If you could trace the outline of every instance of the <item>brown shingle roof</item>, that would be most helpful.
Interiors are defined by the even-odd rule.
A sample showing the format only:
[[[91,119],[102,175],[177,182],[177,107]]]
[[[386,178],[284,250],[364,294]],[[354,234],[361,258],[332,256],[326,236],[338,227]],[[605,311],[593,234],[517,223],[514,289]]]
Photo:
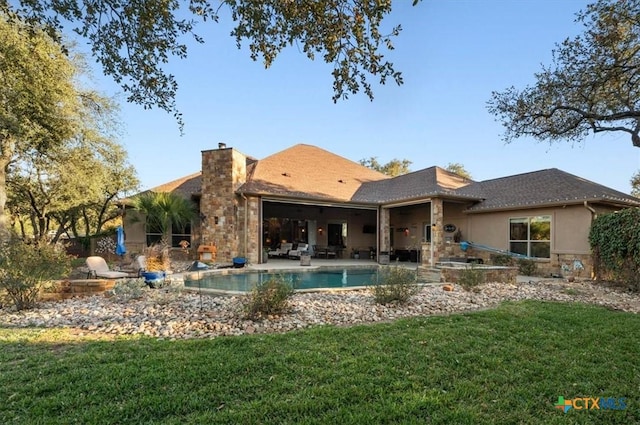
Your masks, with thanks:
[[[390,179],[386,175],[370,169],[362,165],[317,147],[304,144],[299,144],[258,161],[244,185],[238,190],[245,193],[323,200],[351,201],[353,196],[363,183]]]
[[[304,144],[299,144],[260,160],[247,159],[247,181],[238,191],[259,195],[268,195],[312,200],[378,204],[383,204],[439,197],[465,199],[476,203],[466,211],[477,212],[588,202],[601,202],[623,206],[640,206],[640,199],[554,168],[478,182],[462,178],[439,167],[432,167],[392,178],[342,157],[317,147]],[[199,172],[150,189],[156,192],[174,191],[188,198],[201,193],[202,176]]]
[[[583,203],[583,201],[612,203],[621,205],[640,206],[640,199],[563,171],[554,168],[479,182],[461,189],[456,192],[462,195],[482,198],[483,200],[469,208],[467,212],[478,212],[490,210],[508,209],[577,203]]]
[[[385,180],[363,184],[351,200],[359,202],[386,203],[439,196],[449,196],[460,197],[455,190],[475,182],[438,167],[432,167]]]
[[[200,194],[201,191],[202,175],[201,171],[196,173],[192,174],[152,188],[142,193],[149,192],[147,191],[160,193],[167,192],[174,192],[182,196],[187,199],[189,199],[194,195]]]

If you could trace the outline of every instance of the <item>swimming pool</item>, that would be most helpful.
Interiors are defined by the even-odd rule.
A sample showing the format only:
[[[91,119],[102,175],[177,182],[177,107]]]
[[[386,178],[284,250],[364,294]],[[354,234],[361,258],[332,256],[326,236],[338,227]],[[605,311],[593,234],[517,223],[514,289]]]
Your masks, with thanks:
[[[332,268],[330,269],[322,269],[299,271],[245,271],[241,273],[234,272],[224,273],[192,273],[184,277],[184,284],[185,288],[202,289],[224,292],[249,292],[257,285],[268,280],[274,276],[282,276],[286,281],[290,282],[295,290],[332,289],[362,287],[377,283],[378,279],[378,268]]]

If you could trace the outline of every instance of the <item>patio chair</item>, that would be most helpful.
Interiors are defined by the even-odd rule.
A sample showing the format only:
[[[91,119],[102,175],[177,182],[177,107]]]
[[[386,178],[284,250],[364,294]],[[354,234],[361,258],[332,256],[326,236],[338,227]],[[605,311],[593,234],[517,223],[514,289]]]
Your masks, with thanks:
[[[269,257],[284,257],[288,256],[289,251],[293,248],[293,243],[282,243],[281,246],[274,250],[269,251],[268,254]]]
[[[305,243],[299,243],[296,248],[297,249],[293,249],[288,252],[288,257],[291,259],[299,259],[303,254],[307,254],[309,250],[309,244]]]
[[[88,273],[87,278],[99,278],[99,277],[111,279],[116,279],[129,277],[129,274],[125,272],[115,271],[110,270],[106,262],[103,257],[97,256],[91,256],[86,259],[86,265],[88,269]]]
[[[146,271],[146,257],[143,255],[138,255],[130,265],[122,269],[121,271],[128,273],[130,277],[142,277],[142,273]]]

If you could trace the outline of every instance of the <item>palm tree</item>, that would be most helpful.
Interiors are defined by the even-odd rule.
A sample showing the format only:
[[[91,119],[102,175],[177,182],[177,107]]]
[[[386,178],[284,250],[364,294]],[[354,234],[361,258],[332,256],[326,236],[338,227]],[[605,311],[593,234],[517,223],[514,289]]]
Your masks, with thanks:
[[[184,228],[188,224],[196,217],[196,210],[193,203],[179,195],[171,192],[153,192],[149,191],[137,196],[133,198],[132,203],[133,208],[145,216],[146,224],[149,228],[157,229],[162,235],[160,243],[155,246],[149,247],[149,254],[147,260],[147,268],[152,269],[153,258],[159,258],[164,270],[168,269],[169,263],[170,234],[173,226]]]

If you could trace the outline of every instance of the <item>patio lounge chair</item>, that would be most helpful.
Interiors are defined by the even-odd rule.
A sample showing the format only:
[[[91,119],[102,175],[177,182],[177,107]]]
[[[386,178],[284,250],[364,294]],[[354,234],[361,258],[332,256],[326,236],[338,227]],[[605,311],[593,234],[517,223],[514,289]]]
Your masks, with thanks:
[[[295,250],[294,248],[288,252],[288,257],[292,259],[299,259],[303,254],[307,254],[309,250],[309,244],[305,243],[299,243]]]
[[[86,259],[86,265],[89,271],[88,272],[87,278],[104,278],[113,279],[124,278],[129,277],[129,274],[125,272],[115,271],[110,270],[106,262],[103,257],[97,256],[91,256]]]
[[[269,251],[268,254],[269,257],[284,257],[288,256],[289,251],[293,248],[293,243],[282,243],[280,247],[275,250]]]
[[[138,255],[130,265],[122,269],[121,271],[128,273],[129,277],[142,277],[142,273],[146,271],[146,257],[143,255]]]

